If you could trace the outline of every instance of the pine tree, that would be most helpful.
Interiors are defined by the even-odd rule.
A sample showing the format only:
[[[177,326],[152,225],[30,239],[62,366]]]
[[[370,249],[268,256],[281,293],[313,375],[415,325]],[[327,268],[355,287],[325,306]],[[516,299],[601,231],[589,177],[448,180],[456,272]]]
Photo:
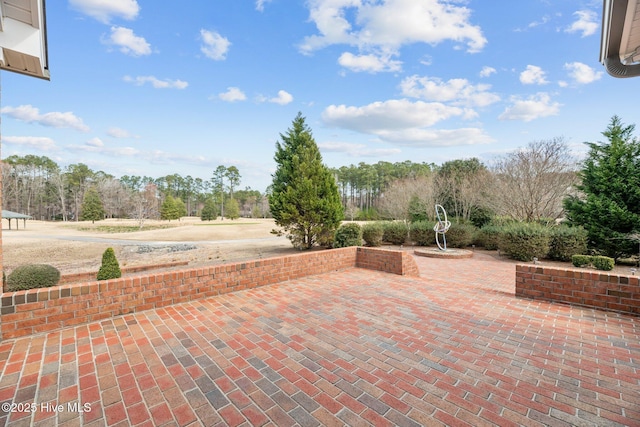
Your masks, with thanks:
[[[277,225],[283,228],[284,232],[296,248],[307,249],[317,244],[330,245],[335,231],[343,217],[343,210],[338,189],[333,176],[322,162],[322,158],[309,127],[305,123],[305,119],[299,112],[287,133],[280,135],[282,142],[277,142],[275,158],[278,167],[273,175],[272,193],[269,197],[270,210]]]
[[[573,224],[582,225],[588,231],[590,247],[616,259],[635,253],[636,246],[630,234],[640,232],[640,142],[632,136],[635,125],[624,126],[619,117],[614,116],[603,135],[608,138],[608,142],[588,143],[590,150],[581,172],[582,183],[576,187],[583,195],[579,197],[573,196],[565,199],[564,204],[568,220]]]
[[[81,213],[80,220],[85,221],[91,220],[93,224],[93,222],[97,221],[104,219],[105,212],[102,201],[97,191],[94,187],[90,187],[85,193],[81,207]]]
[[[201,221],[209,221],[217,219],[217,210],[215,202],[212,197],[208,197],[205,201],[201,213]]]
[[[234,199],[228,199],[226,203],[225,204],[225,210],[227,218],[234,220],[234,219],[238,219],[240,216],[240,211],[238,202]]]
[[[169,195],[168,194],[163,202],[160,210],[161,218],[165,220],[170,220],[179,218],[180,217],[175,215],[178,209],[177,203],[175,198]]]

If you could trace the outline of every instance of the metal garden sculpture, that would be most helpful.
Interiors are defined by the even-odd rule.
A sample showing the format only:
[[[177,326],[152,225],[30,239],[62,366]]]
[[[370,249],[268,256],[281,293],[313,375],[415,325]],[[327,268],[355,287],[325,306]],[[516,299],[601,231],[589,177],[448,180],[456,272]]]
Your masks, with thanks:
[[[446,212],[442,205],[436,204],[435,209],[437,221],[433,229],[435,233],[436,242],[440,250],[446,251],[446,238],[445,234],[452,224],[448,221]],[[439,238],[440,234],[442,237],[442,245]]]

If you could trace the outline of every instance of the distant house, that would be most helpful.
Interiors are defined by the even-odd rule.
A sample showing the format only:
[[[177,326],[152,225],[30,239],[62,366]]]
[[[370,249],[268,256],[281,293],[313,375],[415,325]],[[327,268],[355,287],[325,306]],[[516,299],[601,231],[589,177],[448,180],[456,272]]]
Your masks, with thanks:
[[[22,219],[23,219],[23,228],[26,228],[26,220],[28,219],[32,219],[32,216],[14,212],[6,210],[2,210],[2,219],[7,219],[9,222],[9,229],[11,229],[11,220],[15,219],[16,221],[16,229],[18,229],[19,221],[17,220]]]
[[[640,76],[640,0],[604,0],[603,7],[602,33],[601,37],[600,60],[610,75],[623,78]]]

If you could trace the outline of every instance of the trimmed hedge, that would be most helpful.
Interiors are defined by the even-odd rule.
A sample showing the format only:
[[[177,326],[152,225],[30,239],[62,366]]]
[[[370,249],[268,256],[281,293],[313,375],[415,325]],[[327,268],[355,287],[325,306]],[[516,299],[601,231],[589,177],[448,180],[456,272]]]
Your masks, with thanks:
[[[50,265],[44,264],[31,264],[27,265],[19,266],[10,273],[6,280],[7,284],[7,291],[11,292],[15,291],[54,286],[60,281],[60,271],[56,268]]]
[[[429,222],[425,221],[416,221],[411,224],[409,232],[410,239],[415,245],[420,246],[428,246],[435,243],[435,233],[433,229],[433,225]]]
[[[550,259],[562,261],[570,261],[575,254],[581,254],[587,251],[587,241],[588,233],[583,227],[570,227],[562,225],[560,226],[551,228],[550,248],[548,255]]]
[[[407,238],[409,230],[407,224],[403,222],[395,221],[389,221],[383,223],[383,241],[396,245],[400,245],[404,244]]]
[[[381,223],[377,222],[369,223],[362,226],[362,237],[365,242],[367,246],[374,247],[378,247],[382,245],[383,237],[383,227]]]
[[[481,228],[476,236],[476,244],[483,247],[487,250],[498,250],[500,238],[503,227],[496,225],[486,225]]]
[[[599,270],[608,271],[612,270],[614,268],[615,262],[613,258],[602,256],[576,255],[573,255],[571,259],[573,265],[577,267],[583,267],[592,265],[595,268]]]
[[[362,246],[362,229],[360,225],[356,223],[347,223],[341,225],[336,231],[335,233],[333,245],[334,248],[340,248],[352,246]]]
[[[514,223],[509,225],[504,226],[499,241],[499,249],[509,257],[516,260],[528,262],[533,260],[534,257],[541,259],[546,257],[549,251],[550,235],[549,229],[536,223]]]
[[[474,225],[467,223],[452,223],[445,235],[447,244],[447,247],[458,248],[464,248],[471,245],[474,241],[478,229]]]
[[[108,247],[103,254],[102,259],[102,263],[97,275],[97,280],[105,280],[119,278],[122,276],[121,270],[113,249]]]

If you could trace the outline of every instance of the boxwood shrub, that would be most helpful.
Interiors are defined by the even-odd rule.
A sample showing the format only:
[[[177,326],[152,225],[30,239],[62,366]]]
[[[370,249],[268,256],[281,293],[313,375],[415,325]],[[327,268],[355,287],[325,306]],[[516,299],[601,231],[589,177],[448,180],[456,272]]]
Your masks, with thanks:
[[[54,286],[60,281],[60,271],[56,268],[50,265],[44,264],[31,264],[17,267],[7,277],[7,291],[11,292],[14,291],[24,290]]]
[[[447,247],[458,248],[464,248],[471,245],[474,241],[476,235],[477,229],[474,225],[467,223],[452,223],[449,229],[446,233],[446,237]]]
[[[411,224],[409,232],[410,239],[415,245],[420,246],[428,246],[435,243],[435,233],[433,229],[433,224],[427,221],[416,221]]]
[[[615,264],[615,263],[614,259],[609,257],[603,256],[596,256],[592,257],[592,263],[595,268],[599,270],[609,271],[613,269]]]
[[[362,237],[365,242],[367,246],[373,247],[377,247],[381,246],[383,238],[383,225],[379,222],[373,222],[362,225]]]
[[[591,256],[587,255],[576,254],[571,257],[572,264],[576,267],[583,267],[588,266],[591,264],[592,258]]]
[[[342,225],[336,230],[333,245],[334,248],[340,248],[352,246],[362,246],[362,229],[360,225],[356,223],[347,223]]]
[[[408,227],[406,223],[398,221],[388,221],[383,223],[383,241],[387,242],[394,245],[400,245],[404,244],[407,238],[408,234]]]
[[[486,225],[481,228],[477,234],[476,240],[476,244],[483,247],[488,250],[497,250],[499,246],[499,242],[501,233],[503,227],[496,225]]]
[[[581,227],[558,226],[551,228],[550,247],[548,257],[554,260],[565,261],[571,261],[574,254],[581,254],[587,251],[587,231]]]
[[[509,225],[504,226],[499,241],[499,249],[509,257],[516,260],[523,261],[532,261],[534,257],[542,259],[547,256],[549,251],[550,233],[548,228],[536,223],[514,223]]]

